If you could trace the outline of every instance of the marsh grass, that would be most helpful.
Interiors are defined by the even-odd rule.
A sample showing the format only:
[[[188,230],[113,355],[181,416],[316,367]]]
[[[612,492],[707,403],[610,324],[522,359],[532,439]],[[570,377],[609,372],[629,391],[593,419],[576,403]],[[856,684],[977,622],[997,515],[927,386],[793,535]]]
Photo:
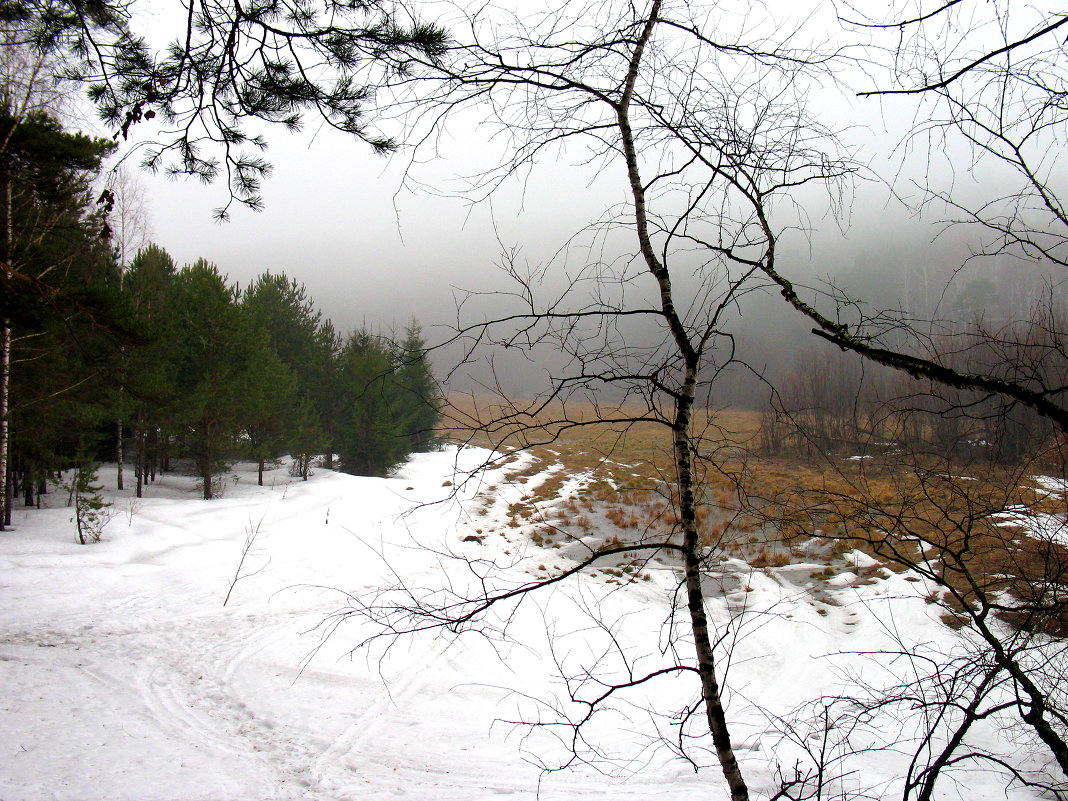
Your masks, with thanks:
[[[713,557],[759,569],[785,583],[779,569],[802,564],[818,565],[812,592],[823,603],[830,597],[824,581],[847,569],[851,553],[862,552],[872,563],[850,570],[858,576],[849,587],[866,586],[911,569],[939,580],[945,590],[929,597],[929,602],[942,605],[945,624],[958,629],[982,606],[1021,627],[1068,634],[1068,550],[994,517],[1009,508],[1025,515],[1067,516],[1065,498],[1037,487],[1025,469],[1010,471],[981,464],[960,464],[889,453],[860,461],[826,454],[800,459],[758,454],[759,413],[733,409],[695,414],[694,437],[700,455],[697,492],[699,532]],[[507,419],[488,401],[466,398],[444,434],[451,439],[503,449],[523,448],[533,459],[508,479],[524,488],[523,498],[509,507],[512,528],[530,527],[532,544],[555,549],[585,538],[609,545],[669,540],[678,533],[678,495],[674,492],[672,432],[666,424],[637,419],[640,410],[579,405],[533,414],[511,412]],[[615,582],[649,578],[644,570],[652,556],[616,557],[601,566],[600,574]],[[584,479],[572,495],[562,496],[564,485],[578,475]],[[654,558],[671,565],[670,557],[661,553]]]

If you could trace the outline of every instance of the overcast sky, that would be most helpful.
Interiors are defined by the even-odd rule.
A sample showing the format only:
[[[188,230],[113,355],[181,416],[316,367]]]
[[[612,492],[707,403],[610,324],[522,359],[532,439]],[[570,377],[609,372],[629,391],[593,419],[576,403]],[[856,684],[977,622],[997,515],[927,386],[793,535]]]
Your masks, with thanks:
[[[262,213],[234,207],[231,221],[216,224],[211,211],[226,200],[225,187],[139,174],[148,189],[153,240],[168,250],[180,265],[204,256],[242,286],[262,271],[283,272],[304,283],[320,308],[345,332],[365,322],[381,329],[403,325],[412,316],[422,321],[433,339],[433,326],[453,319],[453,288],[486,290],[502,284],[495,265],[503,245],[521,244],[524,257],[534,262],[547,258],[573,233],[602,213],[606,205],[626,200],[623,163],[613,162],[600,172],[575,167],[566,155],[557,163],[544,163],[525,180],[512,182],[489,202],[473,206],[459,198],[399,192],[407,153],[389,159],[373,156],[366,145],[311,123],[299,135],[267,129],[270,147],[265,155],[275,168],[264,184]],[[865,179],[859,183],[847,234],[838,231],[838,221],[817,216],[812,223],[825,232],[812,251],[813,272],[825,273],[836,264],[855,266],[874,250],[885,252],[899,224],[921,250],[937,231],[925,223],[907,222],[904,208],[892,200],[887,185]],[[860,158],[885,175],[898,169],[894,149],[916,110],[910,101],[855,101],[848,92],[830,91],[823,97],[809,99],[851,131],[849,137],[861,149]],[[453,126],[453,139],[443,142],[443,158],[417,167],[417,177],[439,187],[467,171],[486,147],[484,132]],[[156,4],[146,8],[137,21],[162,41],[171,25]],[[956,178],[962,185],[975,180],[962,170]],[[909,192],[908,181],[897,180],[897,189]],[[824,241],[834,241],[831,251],[821,252]],[[797,250],[799,262],[811,255]],[[769,8],[787,5],[775,0]]]

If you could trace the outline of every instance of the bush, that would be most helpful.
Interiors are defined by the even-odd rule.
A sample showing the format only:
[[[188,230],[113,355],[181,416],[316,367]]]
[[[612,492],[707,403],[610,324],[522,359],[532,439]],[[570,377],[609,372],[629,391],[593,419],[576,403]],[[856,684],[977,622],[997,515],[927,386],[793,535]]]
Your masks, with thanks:
[[[73,506],[74,514],[72,520],[76,525],[78,542],[83,545],[89,542],[99,542],[104,528],[112,518],[111,503],[105,500],[102,494],[102,487],[96,483],[98,464],[84,463],[77,467],[69,481],[63,483],[69,493],[68,506]]]

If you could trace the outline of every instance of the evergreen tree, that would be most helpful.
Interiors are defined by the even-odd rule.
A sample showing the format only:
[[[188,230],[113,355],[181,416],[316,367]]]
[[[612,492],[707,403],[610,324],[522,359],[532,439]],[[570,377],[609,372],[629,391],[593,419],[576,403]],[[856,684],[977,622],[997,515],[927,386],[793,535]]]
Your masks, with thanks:
[[[157,245],[151,244],[138,251],[124,277],[123,292],[133,310],[135,326],[139,335],[137,343],[127,347],[124,355],[125,389],[123,396],[130,405],[128,417],[135,443],[134,466],[137,497],[142,497],[146,475],[153,475],[161,455],[160,450],[178,430],[177,389],[173,367],[179,360],[179,342],[173,307],[177,269],[171,256]]]
[[[62,467],[62,454],[69,451],[74,428],[83,431],[100,417],[105,390],[114,374],[118,341],[124,333],[124,310],[117,292],[115,265],[105,242],[99,236],[104,224],[89,194],[89,186],[114,143],[64,131],[59,122],[40,112],[15,119],[5,112],[0,117],[6,143],[0,151],[0,230],[3,236],[4,268],[0,273],[0,314],[4,321],[0,382],[0,488],[6,485],[5,500],[15,491],[14,481],[20,482],[28,503],[45,476]],[[10,522],[10,503],[6,502],[2,523]]]
[[[435,428],[440,420],[440,390],[431,370],[426,351],[426,344],[418,323],[413,320],[407,326],[404,339],[396,349],[394,358],[397,364],[396,379],[403,398],[404,417],[402,428],[408,440],[409,448],[412,452],[427,451],[435,439]]]
[[[175,366],[177,397],[175,407],[187,449],[195,461],[203,484],[203,498],[209,501],[215,494],[214,479],[225,466],[242,423],[242,417],[252,386],[251,365],[258,356],[257,345],[262,345],[262,338],[257,342],[252,328],[236,303],[237,293],[212,264],[201,260],[183,268],[175,278],[175,330],[179,338],[179,362]]]
[[[337,446],[343,470],[359,475],[384,476],[404,459],[409,450],[402,420],[402,399],[393,378],[396,365],[393,353],[365,328],[350,335],[341,357],[341,396],[343,400],[343,413],[338,422],[339,436]]]
[[[339,417],[337,447],[344,471],[362,475],[385,475],[403,461],[418,445],[429,445],[437,415],[435,383],[428,367],[418,326],[412,323],[402,346],[386,343],[365,329],[355,332],[349,339],[341,356],[340,394],[342,413]]]
[[[393,73],[410,71],[414,58],[434,58],[445,51],[447,39],[443,28],[414,20],[408,12],[394,13],[391,4],[334,0],[311,4],[302,0],[260,0],[249,4],[202,0],[161,52],[152,51],[145,38],[130,29],[129,5],[123,0],[16,0],[0,4],[0,17],[44,51],[61,54],[66,73],[90,83],[89,94],[106,123],[126,137],[138,122],[156,116],[178,124],[168,126],[167,138],[148,147],[147,160],[153,167],[210,181],[221,176],[229,179],[230,201],[216,212],[223,218],[234,201],[257,209],[261,179],[271,170],[262,153],[267,143],[262,134],[248,131],[263,121],[296,130],[307,112],[323,122],[368,144],[375,153],[392,150],[397,144],[374,130],[369,101],[377,85]]]
[[[247,287],[242,296],[242,305],[249,316],[250,324],[264,334],[270,355],[260,368],[272,374],[257,377],[263,394],[249,420],[256,420],[255,431],[249,430],[250,442],[263,440],[266,450],[261,447],[256,459],[277,457],[285,443],[297,448],[294,452],[305,464],[301,471],[306,477],[306,462],[314,454],[308,448],[323,449],[329,446],[323,434],[323,410],[328,408],[324,396],[329,390],[337,346],[332,327],[315,308],[304,287],[284,274],[265,272]],[[282,375],[282,367],[293,377],[291,382]],[[273,363],[274,357],[281,361],[279,366]],[[276,387],[270,398],[272,381]]]
[[[242,294],[242,303],[249,315],[254,326],[264,331],[271,347],[296,376],[301,392],[308,392],[321,368],[318,362],[330,356],[319,336],[323,318],[307,295],[305,287],[283,274],[273,274],[268,271],[257,278]]]
[[[342,378],[343,366],[342,356],[343,350],[342,338],[335,330],[331,321],[324,319],[317,332],[317,337],[323,350],[323,357],[317,364],[317,371],[312,378],[312,383],[306,397],[313,403],[318,416],[319,428],[323,435],[323,447],[326,451],[326,468],[334,469],[334,455],[339,449],[340,432],[346,412],[347,400]]]
[[[317,454],[330,447],[329,439],[321,427],[319,411],[310,398],[305,397],[300,402],[297,408],[289,446],[290,453],[296,461],[297,471],[303,480],[307,481],[309,476],[311,460]]]
[[[257,338],[255,330],[252,335],[257,352],[255,368],[247,372],[247,394],[241,416],[244,421],[243,430],[250,458],[258,463],[258,485],[263,486],[263,475],[266,461],[278,458],[293,440],[297,426],[298,401],[296,377],[264,338]]]

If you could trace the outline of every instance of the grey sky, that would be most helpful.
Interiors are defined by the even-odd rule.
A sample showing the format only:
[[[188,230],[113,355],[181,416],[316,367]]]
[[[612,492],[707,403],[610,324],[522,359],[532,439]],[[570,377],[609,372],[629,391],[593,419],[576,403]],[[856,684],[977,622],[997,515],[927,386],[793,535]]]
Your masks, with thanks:
[[[398,192],[407,157],[404,152],[388,160],[372,155],[367,146],[329,130],[318,130],[310,119],[306,131],[293,135],[278,129],[265,131],[271,145],[265,156],[275,166],[263,189],[265,209],[258,214],[235,206],[231,222],[215,223],[210,211],[225,201],[226,187],[140,174],[149,189],[154,239],[183,264],[203,256],[242,285],[263,271],[284,272],[305,284],[318,306],[344,331],[365,322],[384,330],[416,317],[427,327],[453,319],[452,287],[486,290],[502,284],[494,264],[503,245],[521,244],[524,257],[534,262],[548,258],[572,234],[603,213],[605,206],[625,200],[624,166],[611,161],[603,172],[573,166],[584,154],[566,153],[557,164],[543,163],[525,180],[515,180],[495,195],[493,202],[472,206],[460,198]],[[826,274],[841,265],[856,266],[902,226],[921,251],[937,231],[923,223],[905,223],[906,211],[891,199],[887,185],[865,180],[859,182],[845,238],[817,202],[809,210],[813,226],[821,230],[803,274]],[[910,180],[896,173],[901,165],[893,149],[917,113],[913,100],[861,101],[831,89],[811,101],[846,128],[860,158],[903,191],[910,191]],[[417,178],[441,188],[455,177],[492,163],[492,148],[484,141],[488,131],[457,124],[441,147],[442,157],[414,167]],[[158,37],[169,23],[150,7],[144,18]],[[904,176],[927,160],[922,150],[906,157]],[[963,185],[971,181],[960,156],[955,179]],[[935,165],[940,176],[949,173],[946,161]],[[807,262],[810,254],[796,249],[797,262]]]
[[[374,156],[365,145],[328,129],[294,134],[271,130],[268,157],[275,169],[264,185],[264,210],[257,212],[234,206],[229,222],[216,223],[211,211],[226,200],[225,186],[138,173],[149,189],[154,239],[181,264],[203,257],[217,264],[233,280],[243,284],[263,271],[284,272],[305,284],[320,308],[344,331],[365,322],[380,328],[403,325],[413,315],[427,326],[454,320],[453,288],[484,291],[507,286],[495,264],[503,247],[521,243],[523,258],[536,262],[551,257],[570,235],[601,213],[607,199],[624,200],[625,174],[593,176],[564,162],[546,165],[528,177],[514,179],[488,202],[474,204],[462,198],[401,190],[408,152],[389,157]],[[445,188],[476,163],[462,152],[481,135],[473,130],[445,149],[462,151],[413,168],[418,177]]]

